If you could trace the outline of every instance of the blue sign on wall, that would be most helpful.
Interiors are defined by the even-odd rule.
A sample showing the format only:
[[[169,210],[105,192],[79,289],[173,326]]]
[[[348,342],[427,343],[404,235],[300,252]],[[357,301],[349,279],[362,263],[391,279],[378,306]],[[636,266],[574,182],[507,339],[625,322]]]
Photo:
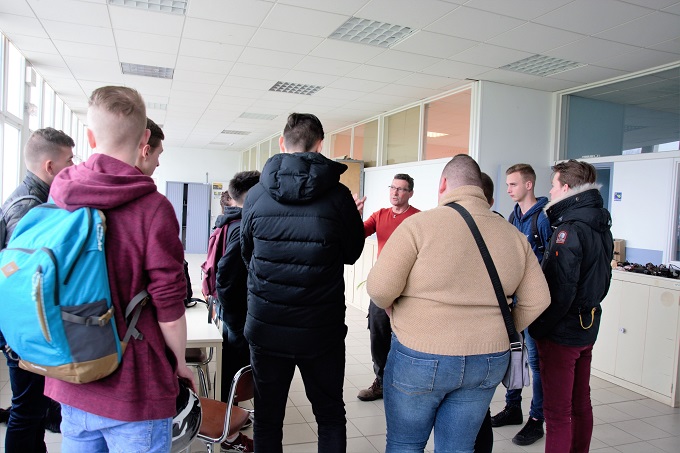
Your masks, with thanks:
[[[622,199],[622,192],[615,192],[614,195],[614,201],[621,201]]]

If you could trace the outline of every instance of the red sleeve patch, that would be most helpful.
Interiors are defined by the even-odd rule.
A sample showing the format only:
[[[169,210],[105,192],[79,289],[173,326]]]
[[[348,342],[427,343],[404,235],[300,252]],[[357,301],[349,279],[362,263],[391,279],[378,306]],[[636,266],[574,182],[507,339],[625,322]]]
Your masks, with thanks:
[[[559,244],[563,244],[566,242],[567,236],[567,232],[568,231],[562,230],[557,233],[556,243]]]

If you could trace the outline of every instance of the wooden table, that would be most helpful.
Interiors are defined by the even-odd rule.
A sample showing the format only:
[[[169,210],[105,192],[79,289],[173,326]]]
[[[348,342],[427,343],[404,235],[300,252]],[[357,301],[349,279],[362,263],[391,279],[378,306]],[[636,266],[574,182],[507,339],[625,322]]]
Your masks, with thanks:
[[[221,331],[213,324],[208,324],[208,314],[207,305],[198,302],[195,306],[186,309],[187,331],[187,348],[214,348],[213,360],[216,374],[214,388],[214,397],[217,401],[221,399],[222,349],[222,344],[223,340]]]

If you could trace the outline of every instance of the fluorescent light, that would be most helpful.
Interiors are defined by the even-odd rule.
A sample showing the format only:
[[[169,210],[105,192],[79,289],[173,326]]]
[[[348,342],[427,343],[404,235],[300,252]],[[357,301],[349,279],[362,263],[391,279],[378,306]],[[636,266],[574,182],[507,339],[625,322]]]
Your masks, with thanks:
[[[537,54],[527,58],[511,63],[500,68],[517,72],[544,77],[548,76],[580,67],[587,65],[586,64]]]
[[[295,83],[279,81],[271,87],[268,91],[279,92],[307,95],[312,95],[314,94],[323,88],[323,86],[310,85]]]
[[[226,129],[221,131],[222,134],[235,135],[249,135],[250,133],[249,131],[231,130]]]
[[[351,17],[330,35],[329,38],[345,41],[382,47],[390,47],[409,35],[413,31],[409,27],[398,25],[356,17]]]
[[[109,5],[130,7],[147,11],[163,12],[175,14],[186,15],[187,6],[188,0],[108,0]]]
[[[125,74],[159,78],[172,79],[174,74],[174,68],[168,68],[153,66],[138,64],[126,63],[122,62],[121,67],[122,73]]]
[[[242,118],[249,119],[268,120],[272,120],[274,119],[279,115],[257,113],[244,112],[238,117]]]
[[[441,133],[437,132],[427,131],[426,135],[427,135],[428,138],[436,138],[449,135],[450,134],[445,133]]]

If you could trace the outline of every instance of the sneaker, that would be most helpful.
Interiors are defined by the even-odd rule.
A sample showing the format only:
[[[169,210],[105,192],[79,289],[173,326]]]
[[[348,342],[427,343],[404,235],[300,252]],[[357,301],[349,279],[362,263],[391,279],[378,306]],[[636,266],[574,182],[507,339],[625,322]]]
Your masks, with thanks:
[[[241,428],[242,430],[245,429],[250,428],[253,424],[254,418],[254,414],[251,412],[249,415],[248,419],[246,420],[244,424]]]
[[[239,433],[236,439],[232,442],[226,441],[222,442],[220,446],[221,452],[234,453],[253,453],[254,449],[253,440],[241,433]]]
[[[492,427],[500,427],[508,425],[521,425],[523,422],[523,418],[521,406],[509,406],[505,405],[507,406],[500,412],[491,418],[491,423]]]
[[[360,390],[357,396],[358,399],[362,401],[372,401],[383,398],[383,388],[382,383],[376,378],[369,388]]]
[[[517,434],[512,440],[513,443],[517,445],[524,446],[530,445],[532,444],[544,436],[543,421],[534,419],[530,417],[525,425]]]

